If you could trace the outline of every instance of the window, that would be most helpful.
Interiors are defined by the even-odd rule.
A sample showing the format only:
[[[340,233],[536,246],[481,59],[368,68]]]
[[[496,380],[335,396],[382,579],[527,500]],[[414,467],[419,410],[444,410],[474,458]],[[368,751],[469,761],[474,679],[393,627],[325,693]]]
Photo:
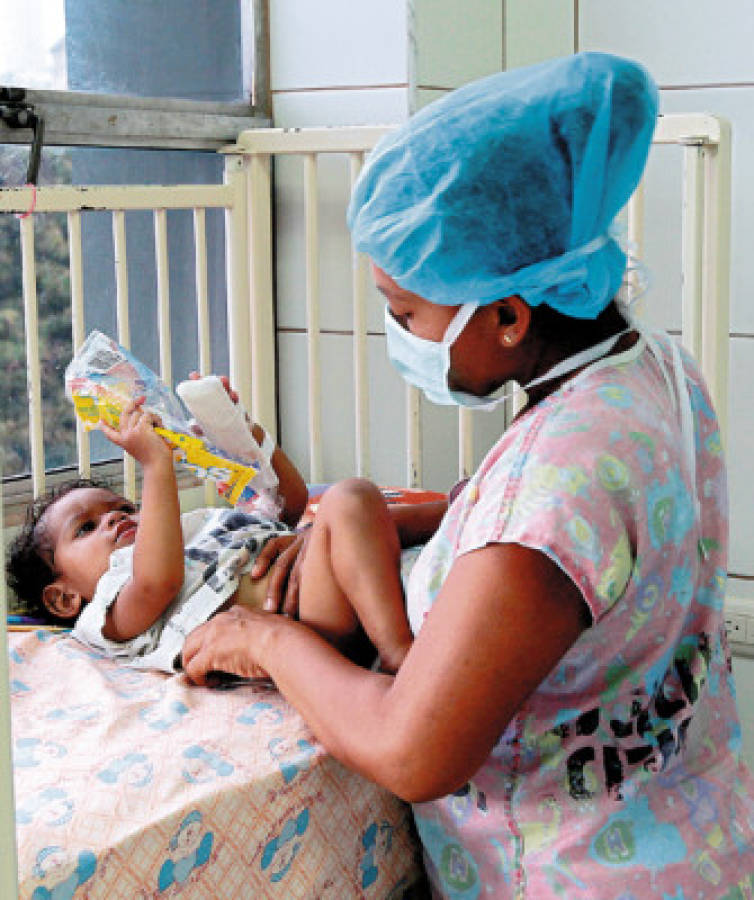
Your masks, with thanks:
[[[27,106],[46,123],[38,184],[216,183],[223,180],[223,164],[214,150],[234,140],[240,130],[267,124],[266,0],[48,0],[6,0],[0,8],[0,85],[14,88],[13,104]],[[71,409],[63,398],[63,369],[71,354],[70,305],[65,215],[48,213],[34,216],[45,424],[45,466],[50,469],[74,465],[74,427]],[[13,216],[0,214],[0,367],[7,375],[0,397],[0,435],[5,451],[4,476],[23,476],[29,471],[26,378],[18,225]],[[133,350],[156,369],[154,310],[139,310],[137,297],[154,297],[155,266],[149,214],[131,213],[126,215]],[[86,216],[84,235],[84,286],[86,331],[97,327],[114,335],[114,284],[111,225],[105,213]],[[193,237],[189,214],[170,213],[167,221],[171,254],[171,296],[192,303]],[[30,131],[0,123],[0,187],[24,184],[29,153]],[[222,215],[207,217],[211,303],[219,322],[224,323],[224,244]],[[181,379],[196,362],[196,339],[177,316],[173,330],[175,377]],[[112,445],[94,441],[92,460],[113,457]]]

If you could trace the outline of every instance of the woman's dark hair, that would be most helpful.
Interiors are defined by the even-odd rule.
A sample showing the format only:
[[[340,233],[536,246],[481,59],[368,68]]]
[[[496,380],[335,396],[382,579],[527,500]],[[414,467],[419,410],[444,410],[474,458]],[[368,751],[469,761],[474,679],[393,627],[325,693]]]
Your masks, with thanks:
[[[32,502],[27,510],[25,522],[20,532],[10,544],[6,571],[9,586],[22,603],[27,614],[53,623],[64,622],[48,610],[42,601],[42,595],[45,587],[54,581],[55,573],[44,555],[44,551],[51,549],[47,546],[44,528],[38,528],[40,521],[51,506],[74,490],[92,488],[113,490],[105,481],[88,478],[77,478],[63,483],[53,488]]]
[[[626,327],[626,321],[617,303],[613,300],[595,319],[583,319],[567,316],[544,303],[531,308],[531,327],[537,337],[545,343],[556,346],[565,353],[574,353],[584,347],[593,346]]]

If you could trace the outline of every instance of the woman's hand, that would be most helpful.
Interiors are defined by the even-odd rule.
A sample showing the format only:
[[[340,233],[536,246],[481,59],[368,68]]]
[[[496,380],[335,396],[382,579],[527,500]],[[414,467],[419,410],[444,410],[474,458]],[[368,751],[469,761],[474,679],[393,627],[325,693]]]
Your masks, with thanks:
[[[196,684],[212,686],[219,673],[229,673],[245,678],[267,678],[267,673],[255,663],[259,647],[276,618],[242,605],[236,605],[212,618],[192,631],[187,638],[182,651],[182,666],[189,680]]]
[[[270,575],[264,609],[268,612],[278,612],[295,619],[298,615],[301,574],[311,529],[307,526],[304,530],[289,534],[280,535],[268,541],[258,556],[250,573],[252,579],[260,578],[269,571]]]

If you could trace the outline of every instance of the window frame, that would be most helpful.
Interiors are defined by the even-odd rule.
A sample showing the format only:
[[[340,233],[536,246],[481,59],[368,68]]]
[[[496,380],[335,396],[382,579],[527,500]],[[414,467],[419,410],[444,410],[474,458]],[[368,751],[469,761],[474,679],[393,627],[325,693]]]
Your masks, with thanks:
[[[241,7],[242,54],[244,62],[243,84],[249,91],[249,103],[241,101],[227,103],[93,93],[81,91],[25,89],[22,104],[33,107],[34,113],[45,121],[43,146],[206,151],[218,150],[235,143],[241,131],[271,126],[269,0],[243,0]],[[8,475],[2,472],[2,490],[4,494],[4,527],[21,524],[33,493],[31,473]],[[119,459],[91,463],[91,475],[108,481],[116,491],[123,489],[123,463]],[[30,129],[10,128],[0,120],[0,145],[31,145],[33,135]],[[45,475],[48,488],[76,474],[78,466],[73,465],[58,469],[47,469]],[[178,475],[179,489],[184,490],[200,484],[191,473],[180,471]]]
[[[90,146],[123,148],[213,150],[233,142],[242,130],[271,126],[269,0],[245,0],[241,4],[241,28],[244,88],[249,90],[249,102],[226,103],[94,93],[65,90],[35,90],[18,86],[24,93],[23,103],[30,106],[45,122],[44,145],[49,146]],[[30,144],[31,129],[11,128],[0,120],[0,144]]]

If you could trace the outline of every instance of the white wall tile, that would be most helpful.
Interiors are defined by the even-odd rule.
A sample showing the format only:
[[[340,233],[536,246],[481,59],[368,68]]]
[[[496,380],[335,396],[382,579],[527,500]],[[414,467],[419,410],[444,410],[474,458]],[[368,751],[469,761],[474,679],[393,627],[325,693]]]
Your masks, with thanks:
[[[435,89],[418,88],[415,93],[415,109],[418,110],[428,105],[432,102],[445,96],[449,93],[451,89],[440,90]]]
[[[352,85],[393,85],[407,83],[408,59],[407,11],[406,0],[317,0],[276,0],[270,6],[270,29],[271,81],[273,90],[279,90]]]
[[[754,553],[752,549],[752,536],[754,532],[754,480],[751,476],[751,461],[754,457],[754,418],[751,405],[751,386],[754,382],[754,338],[732,338],[731,343],[730,392],[729,403],[729,445],[727,449],[728,461],[731,529],[729,571],[750,576],[754,575]]]
[[[385,88],[277,92],[273,96],[273,122],[276,127],[309,127],[333,125],[393,124],[404,120],[408,114],[407,87]]]
[[[643,249],[639,254],[640,262],[645,266],[650,288],[641,302],[641,317],[653,327],[669,330],[681,330],[681,240],[683,159],[681,149],[675,146],[655,145],[651,150],[645,173],[645,208]]]
[[[754,11],[750,0],[718,0],[714,3],[697,0],[675,0],[671,2],[657,2],[653,0],[579,0],[579,49],[606,51],[635,58],[647,66],[661,85],[694,84],[714,84],[722,82],[754,82]]]
[[[567,55],[574,52],[574,0],[505,0],[505,68],[511,69],[536,63],[548,59]]]
[[[382,485],[407,485],[406,430],[406,386],[388,360],[383,336],[370,336],[368,340],[368,359],[371,479]],[[322,382],[323,460],[325,481],[332,481],[353,475],[356,470],[354,427],[354,393],[351,337],[344,335],[322,334],[321,338]],[[278,335],[281,444],[308,479],[309,473],[306,338],[300,333],[283,332]],[[423,487],[447,492],[458,478],[458,414],[455,408],[437,406],[422,400],[423,452]],[[475,413],[475,464],[479,463],[501,433],[501,414]]]
[[[324,480],[329,482],[353,475],[356,471],[354,425],[354,391],[353,387],[352,342],[348,336],[326,334],[321,336],[322,370],[322,403]],[[405,446],[405,423],[402,381],[390,366],[385,355],[383,338],[371,338],[368,343],[371,474],[372,479],[383,485],[401,485],[406,483]],[[307,478],[309,473],[307,381],[306,367],[307,363],[305,338],[302,334],[281,333],[278,339],[280,366],[279,390],[283,445]]]
[[[323,458],[325,462],[325,481],[331,481],[354,474],[353,427],[353,394],[350,357],[351,353],[350,341],[342,336],[322,335],[321,348],[323,361],[321,414],[323,426]],[[302,334],[281,333],[278,337],[279,367],[279,395],[281,430],[281,444],[307,480],[310,480],[310,464],[308,446],[307,354],[305,338]]]
[[[415,0],[414,9],[416,59],[416,82],[419,87],[457,87],[476,79],[503,69],[503,0]]]

